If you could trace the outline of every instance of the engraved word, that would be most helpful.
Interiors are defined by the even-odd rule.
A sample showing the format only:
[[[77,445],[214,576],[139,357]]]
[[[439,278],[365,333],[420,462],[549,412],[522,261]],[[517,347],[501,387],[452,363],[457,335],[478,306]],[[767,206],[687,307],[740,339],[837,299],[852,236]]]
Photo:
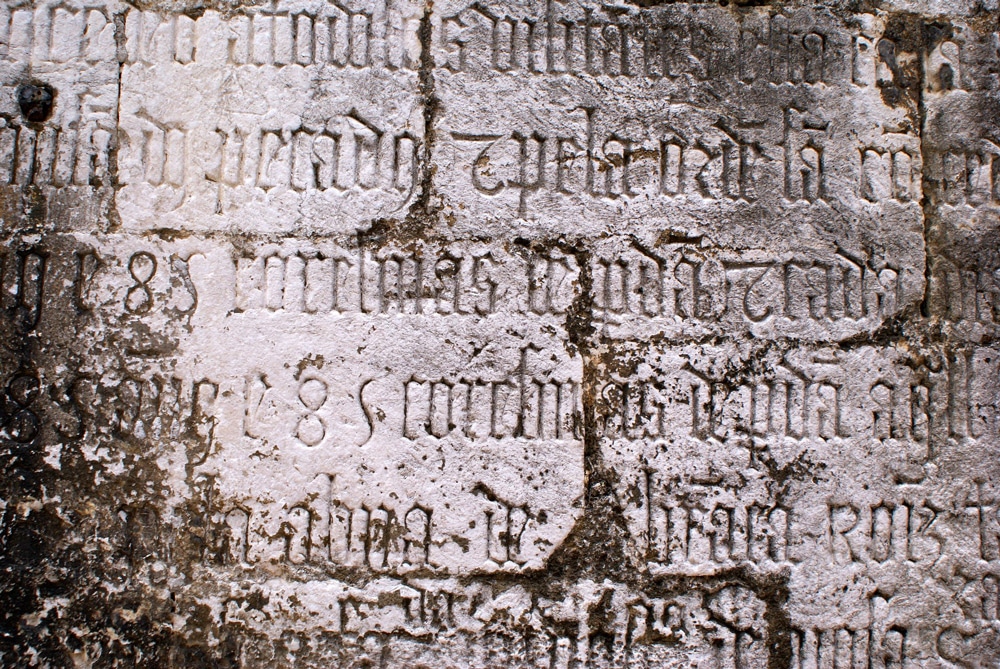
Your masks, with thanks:
[[[827,199],[826,170],[824,151],[824,139],[829,129],[829,122],[790,106],[784,110],[784,192],[785,199],[792,202],[803,200],[810,203]]]
[[[341,500],[334,487],[334,475],[323,475],[329,481],[328,492],[316,508],[305,503],[292,506],[286,514],[278,536],[268,536],[252,513],[243,507],[231,508],[220,521],[222,536],[220,547],[222,560],[232,563],[254,564],[262,560],[282,561],[292,564],[310,564],[365,568],[380,572],[405,567],[420,567],[428,564],[432,525],[432,511],[417,504],[403,509],[349,505]]]
[[[190,435],[198,437],[210,445],[214,426],[215,402],[218,396],[218,385],[206,379],[188,380],[172,376],[153,375],[146,378],[128,376],[123,379],[112,377],[101,379],[80,376],[70,384],[67,393],[72,402],[77,425],[66,429],[64,437],[81,437],[88,425],[98,434],[109,434],[119,438],[142,440],[166,438],[175,439]]]
[[[116,49],[113,24],[101,9],[84,9],[59,4],[34,7],[30,5],[16,8],[5,5],[0,9],[0,58],[21,63],[36,62],[66,63],[81,59],[90,64],[114,61]]]
[[[303,412],[296,429],[296,436],[304,444],[308,446],[316,446],[323,440],[326,434],[326,426],[322,418],[315,413],[325,404],[329,394],[327,384],[319,379],[311,378],[302,382],[298,391],[298,398],[303,408]]]
[[[601,435],[606,437],[632,439],[659,438],[668,436],[667,414],[664,410],[666,402],[662,389],[653,381],[632,381],[616,382],[612,381],[602,387],[598,397],[606,403],[599,414]]]
[[[412,377],[404,383],[404,415],[403,436],[409,440],[431,435],[436,438],[461,437],[472,440],[512,438],[571,440],[578,439],[581,420],[579,383],[571,379],[559,379],[529,373],[529,358],[542,351],[530,345],[521,349],[519,367],[505,378],[494,380],[462,377],[431,379]]]
[[[952,206],[967,206],[975,208],[1000,203],[1000,147],[987,140],[982,140],[979,150],[954,150],[932,154],[928,159],[928,168],[933,178],[929,179],[935,201]]]
[[[717,22],[694,18],[689,15],[648,11],[629,14],[616,7],[588,7],[575,12],[550,0],[546,1],[544,16],[514,16],[496,13],[480,2],[442,20],[441,41],[445,69],[464,72],[480,69],[535,74],[560,74],[617,77],[678,78],[688,74],[699,80],[718,77],[730,60],[739,64],[739,80],[749,83],[758,80],[777,84],[814,84],[828,80],[827,36],[817,32],[793,28],[788,17],[776,15],[762,25],[752,25],[750,20],[743,22],[738,41],[719,33]]]
[[[871,202],[880,202],[890,200],[908,202],[919,199],[919,186],[921,182],[919,158],[912,149],[887,149],[879,147],[868,147],[861,150],[861,185],[860,196]]]
[[[196,287],[191,279],[188,260],[174,255],[167,256],[167,273],[170,277],[166,293],[155,292],[153,283],[159,271],[160,262],[154,254],[148,251],[138,251],[130,256],[127,267],[131,282],[126,291],[123,300],[124,307],[127,312],[140,316],[151,311],[157,297],[163,298],[167,309],[178,314],[190,314],[196,309],[198,300]]]
[[[613,132],[599,134],[595,127],[595,109],[583,109],[572,113],[584,128],[576,135],[548,137],[537,132],[515,132],[509,135],[451,132],[454,141],[471,145],[476,152],[470,173],[473,187],[486,197],[510,191],[518,193],[518,216],[527,217],[529,196],[544,191],[570,196],[579,194],[604,199],[693,196],[715,200],[757,200],[756,164],[764,149],[742,129],[722,120],[697,135],[672,131],[639,139],[626,137]],[[790,125],[785,136],[786,163],[786,197],[791,200],[803,199],[810,202],[825,197],[821,137],[827,126],[797,113],[786,118]]]
[[[757,564],[790,562],[789,547],[792,517],[791,511],[780,506],[748,505],[727,505],[699,501],[672,500],[668,502],[654,501],[648,505],[647,527],[648,545],[647,561],[672,569],[687,569],[700,566],[724,566],[745,561]],[[647,501],[659,495],[653,488],[653,476],[647,472],[646,483]]]
[[[4,433],[13,441],[23,444],[31,442],[37,435],[41,426],[38,416],[31,407],[38,396],[40,391],[40,384],[38,378],[30,373],[19,373],[9,379],[4,392],[0,399],[2,403],[0,410],[0,424]]]
[[[240,257],[237,266],[237,312],[265,309],[297,313],[437,314],[484,315],[495,312],[497,305],[497,280],[493,278],[495,263],[490,252],[467,254],[449,251],[427,257],[414,253],[373,254],[367,251],[353,252],[335,249],[328,252],[267,253],[253,257]]]
[[[45,126],[40,129],[21,126],[9,118],[0,118],[0,184],[22,185],[81,186],[100,186],[109,172],[109,153],[113,131],[105,128],[105,123],[99,120],[88,120],[73,123],[68,127]]]
[[[301,127],[295,130],[275,129],[249,130],[238,128],[216,130],[206,179],[228,187],[255,186],[266,191],[276,187],[286,187],[299,192],[317,190],[378,189],[408,193],[413,189],[417,175],[419,141],[408,132],[394,134],[379,128],[353,111],[345,116],[333,119],[322,127]]]
[[[398,515],[382,506],[374,509],[363,508],[351,509],[337,503],[330,510],[330,561],[347,566],[365,566],[378,572],[403,565],[420,566],[428,563],[432,521],[431,511],[419,506],[414,506]]]
[[[766,439],[781,438],[796,440],[815,439],[824,441],[849,435],[842,421],[842,384],[836,381],[816,378],[807,372],[784,362],[776,367],[774,379],[730,387],[726,382],[706,375],[687,364],[684,369],[691,375],[690,390],[691,424],[690,435],[702,441],[722,441],[731,436]]]
[[[991,397],[983,397],[975,391],[984,372],[996,376],[996,370],[983,370],[981,366],[990,364],[993,357],[977,358],[975,350],[945,350],[930,357],[914,371],[915,382],[911,389],[910,416],[904,413],[893,420],[898,424],[897,433],[921,441],[926,441],[925,433],[958,440],[965,438],[978,439],[986,433],[986,425],[997,416],[997,408]],[[882,411],[881,434],[885,433],[886,408]]]
[[[949,40],[944,40],[925,54],[926,91],[932,93],[945,93],[955,90],[970,90],[975,87],[972,81],[972,70],[969,66],[967,48],[964,43],[959,43]]]
[[[418,172],[419,140],[407,131],[395,132],[380,128],[355,112],[334,118],[320,126],[301,125],[297,128],[219,127],[204,141],[195,141],[190,130],[179,124],[165,124],[148,117],[135,115],[123,143],[124,158],[123,183],[138,183],[175,188],[191,186],[204,180],[217,184],[220,189],[258,188],[266,192],[278,188],[299,192],[324,191],[338,192],[379,190],[409,196],[415,187]],[[197,175],[195,165],[206,165],[203,173]]]
[[[483,485],[479,485],[475,490],[487,500],[487,507],[484,512],[486,533],[486,559],[498,566],[502,567],[510,563],[521,566],[526,561],[521,558],[521,538],[529,519],[533,519],[527,505],[516,506],[502,500],[498,496]]]
[[[991,561],[1000,560],[1000,500],[988,495],[983,484],[979,483],[975,485],[969,493],[965,503],[965,512],[974,517],[977,524],[979,551],[980,557],[984,560]]]
[[[388,629],[397,630],[401,623],[406,632],[416,635],[423,635],[430,631],[454,630],[457,626],[457,617],[462,614],[463,620],[477,604],[459,593],[444,589],[448,586],[436,584],[434,588],[398,584],[394,587],[392,598],[368,591],[356,590],[339,597],[337,601],[339,612],[337,622],[342,633],[363,635],[374,630],[384,631]]]
[[[11,314],[13,321],[21,332],[29,332],[38,325],[42,313],[47,257],[42,252],[35,250],[14,252],[0,252],[0,303],[6,311]]]
[[[537,314],[565,314],[570,308],[575,297],[574,282],[578,275],[578,268],[575,258],[553,252],[549,255],[533,254],[528,258],[527,277],[527,289],[528,311]]]
[[[126,45],[129,63],[153,64],[163,62],[269,66],[279,68],[292,65],[358,69],[373,68],[417,70],[420,60],[419,15],[413,11],[407,12],[390,1],[375,3],[371,9],[353,10],[338,2],[326,2],[319,11],[289,11],[261,8],[226,19],[211,10],[195,20],[181,14],[161,15],[150,12],[130,11],[126,21]]]
[[[891,504],[885,502],[876,505],[860,507],[853,504],[829,504],[828,531],[829,552],[837,564],[859,563],[911,562],[917,562],[936,557],[940,552],[940,544],[935,537],[933,526],[938,517],[938,512],[926,502]]]
[[[1000,324],[1000,270],[975,270],[963,268],[946,258],[938,256],[931,261],[930,300],[934,314],[953,323],[976,324]]]
[[[904,669],[907,665],[906,647],[907,629],[896,626],[884,631],[873,627],[869,629],[852,630],[848,628],[796,630],[791,632],[792,656],[791,669],[808,669],[812,667],[828,667],[832,669],[878,668],[893,669]]]
[[[615,257],[596,257],[592,265],[595,313],[605,325],[631,318],[711,322],[734,318],[750,323],[763,323],[774,320],[790,323],[805,321],[824,323],[843,321],[881,320],[896,314],[903,304],[903,289],[900,271],[889,266],[877,267],[842,253],[828,262],[806,260],[750,261],[702,258],[680,251],[665,257],[635,247]]]
[[[147,252],[138,252],[131,257],[128,264],[128,270],[135,283],[128,289],[125,299],[125,309],[132,313],[144,313],[149,311],[153,303],[153,296],[148,284],[156,272],[157,264],[155,257]]]

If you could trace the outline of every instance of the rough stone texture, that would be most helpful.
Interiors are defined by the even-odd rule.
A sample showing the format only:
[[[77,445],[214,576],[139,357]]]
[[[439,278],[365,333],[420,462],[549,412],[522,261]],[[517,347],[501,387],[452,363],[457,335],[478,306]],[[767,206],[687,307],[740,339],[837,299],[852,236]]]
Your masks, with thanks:
[[[585,0],[286,0],[250,2],[67,0],[2,4],[0,29],[0,665],[68,667],[681,667],[697,669],[896,669],[1000,666],[1000,14],[996,0],[928,0],[602,4]]]

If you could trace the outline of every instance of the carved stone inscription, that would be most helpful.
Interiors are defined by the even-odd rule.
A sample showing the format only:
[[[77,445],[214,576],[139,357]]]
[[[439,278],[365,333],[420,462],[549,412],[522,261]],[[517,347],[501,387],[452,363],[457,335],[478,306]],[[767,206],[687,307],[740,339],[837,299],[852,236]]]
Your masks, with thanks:
[[[764,669],[949,669],[998,666],[1000,637],[1000,26],[997,1],[603,3],[590,0],[303,0],[121,3],[110,0],[15,0],[0,5],[0,664],[4,667],[472,667]]]

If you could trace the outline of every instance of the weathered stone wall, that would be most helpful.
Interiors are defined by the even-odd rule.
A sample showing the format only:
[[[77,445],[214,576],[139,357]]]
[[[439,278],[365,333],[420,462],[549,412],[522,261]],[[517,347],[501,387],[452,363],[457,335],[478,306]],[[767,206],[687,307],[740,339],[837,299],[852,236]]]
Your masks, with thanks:
[[[894,669],[998,666],[1000,658],[1000,12],[996,0],[605,4],[588,0],[280,0],[265,2],[65,0],[3,3],[0,30],[0,665],[70,667],[688,667],[702,669]]]

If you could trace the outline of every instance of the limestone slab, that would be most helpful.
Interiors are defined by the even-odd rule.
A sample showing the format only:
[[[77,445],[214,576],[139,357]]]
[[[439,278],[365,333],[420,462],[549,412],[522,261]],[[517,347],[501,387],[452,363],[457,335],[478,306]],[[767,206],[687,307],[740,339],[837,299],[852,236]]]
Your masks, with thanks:
[[[6,2],[0,11],[0,662],[3,666],[256,667],[421,667],[927,669],[994,666],[1000,658],[1000,380],[998,219],[1000,30],[994,2],[599,3],[588,0],[316,0],[112,2]]]

